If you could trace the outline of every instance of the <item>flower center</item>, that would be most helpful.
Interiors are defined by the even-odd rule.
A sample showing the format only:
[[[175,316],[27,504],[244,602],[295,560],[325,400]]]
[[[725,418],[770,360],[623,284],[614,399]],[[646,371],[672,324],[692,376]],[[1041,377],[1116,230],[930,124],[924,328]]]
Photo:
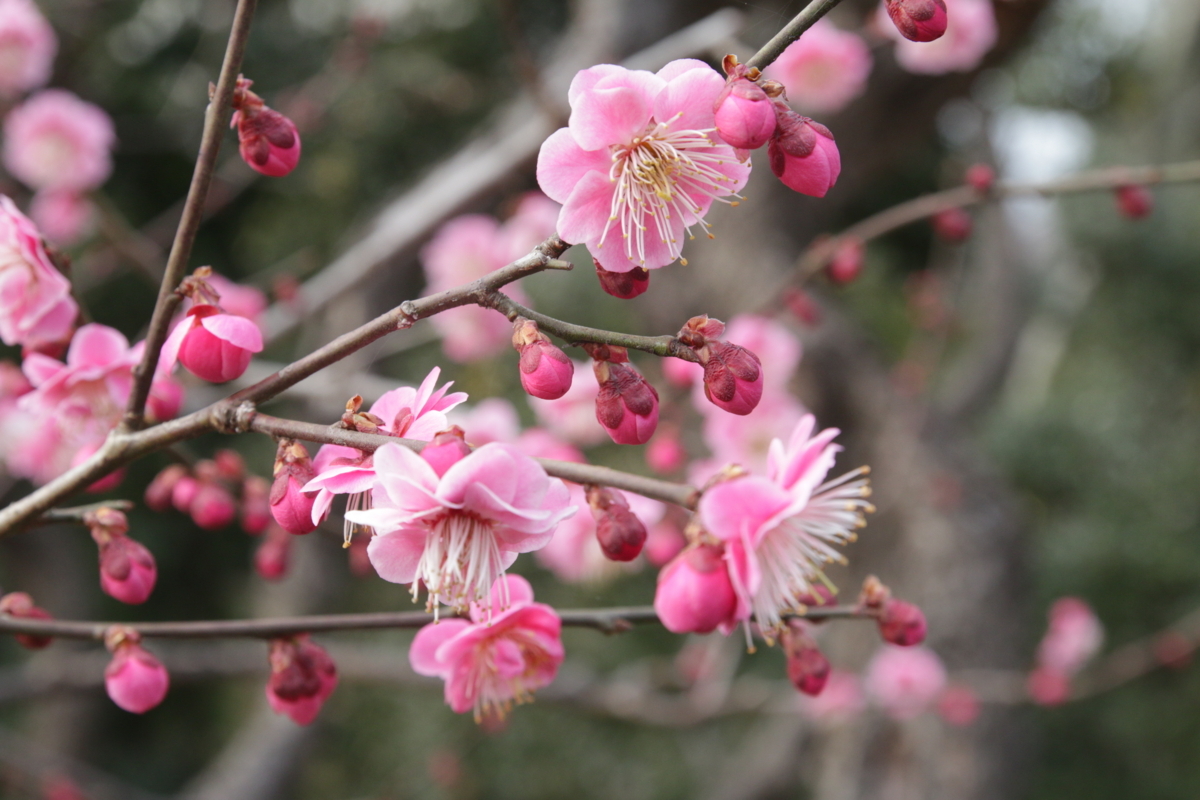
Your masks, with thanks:
[[[474,716],[477,723],[487,716],[503,719],[514,706],[532,702],[533,698],[532,690],[546,682],[533,680],[550,658],[543,648],[526,632],[519,630],[509,630],[501,637],[484,642],[477,650],[469,680],[471,695],[474,699]]]
[[[469,513],[453,510],[430,523],[426,536],[425,545],[412,586],[412,599],[417,600],[421,582],[427,589],[427,609],[436,613],[438,604],[445,604],[460,612],[466,610],[473,601],[486,608],[490,614],[490,590],[494,582],[504,574],[504,559],[499,547],[499,541],[490,522]]]
[[[710,238],[709,226],[702,218],[703,208],[697,198],[705,196],[719,201],[728,196],[741,197],[725,186],[731,180],[717,168],[729,160],[729,148],[715,144],[707,135],[716,129],[694,130],[669,130],[669,121],[653,124],[630,144],[613,146],[610,179],[617,184],[611,205],[609,223],[598,245],[602,247],[610,232],[619,228],[627,258],[642,265],[646,263],[646,235],[652,220],[656,231],[674,259],[681,257],[681,245],[673,236],[672,219],[679,218],[692,239],[691,227],[699,223]]]

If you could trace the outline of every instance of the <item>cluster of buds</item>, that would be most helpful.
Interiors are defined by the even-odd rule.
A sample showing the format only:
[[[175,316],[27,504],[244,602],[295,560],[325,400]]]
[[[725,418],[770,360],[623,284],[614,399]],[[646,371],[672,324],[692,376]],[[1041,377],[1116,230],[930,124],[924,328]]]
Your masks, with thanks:
[[[644,444],[651,438],[657,426],[659,411],[659,398],[657,392],[629,362],[627,350],[622,347],[598,344],[586,344],[585,349],[594,360],[593,369],[600,388],[596,400],[596,418],[615,443],[622,444]]]
[[[121,511],[106,507],[101,507],[85,514],[84,521],[99,549],[100,584],[103,591],[115,599],[128,604],[140,604],[148,599],[154,588],[157,576],[156,563],[151,553],[143,545],[127,536],[129,526],[125,515]]]
[[[880,634],[885,642],[902,647],[911,647],[923,643],[926,637],[927,625],[923,612],[914,604],[892,597],[891,590],[874,576],[868,576],[863,585],[859,598],[859,607],[875,613]]]
[[[558,400],[571,388],[574,368],[572,360],[545,335],[540,331],[536,322],[519,316],[513,323],[512,344],[519,354],[519,371],[521,383],[525,391],[532,396],[545,400]]]
[[[836,182],[840,171],[840,154],[828,128],[792,110],[786,103],[782,83],[763,79],[759,69],[740,64],[735,55],[727,55],[722,62],[727,79],[726,85],[714,104],[715,123],[719,134],[724,141],[740,151],[749,151],[767,144],[771,169],[787,187],[804,194],[822,198]]]
[[[906,39],[917,42],[929,42],[937,39],[945,34],[948,22],[946,6],[944,0],[885,0],[886,11],[897,29]]]
[[[647,540],[647,531],[643,523],[632,511],[623,494],[603,486],[589,485],[586,490],[586,498],[596,523],[596,535],[602,551],[608,559],[621,562],[632,561],[640,554]]]
[[[297,165],[301,152],[301,142],[296,126],[291,119],[265,105],[262,99],[250,89],[254,81],[239,76],[232,100],[233,113],[230,126],[237,129],[240,155],[247,165],[259,173],[273,177],[281,177],[290,173]]]
[[[636,267],[626,272],[617,272],[604,269],[598,260],[593,259],[594,266],[602,289],[610,295],[622,299],[631,299],[640,295],[648,290],[650,278],[650,272],[646,268]]]
[[[266,696],[273,711],[278,714],[285,714],[299,725],[308,725],[315,719],[325,701],[335,689],[338,681],[336,666],[325,650],[309,640],[307,634],[292,638],[271,639],[269,657],[271,674],[266,686]]]
[[[105,645],[113,657],[105,670],[105,684],[108,695],[117,706],[132,713],[142,714],[159,705],[166,696],[169,686],[169,677],[166,669],[158,659],[141,647],[141,637],[135,630],[121,626],[112,626],[105,636]]]
[[[742,346],[719,340],[725,330],[724,322],[701,315],[690,319],[678,333],[677,338],[694,351],[703,367],[704,394],[709,401],[723,410],[739,415],[749,414],[758,404],[763,394],[763,371],[761,362],[757,355]]]
[[[262,332],[254,322],[246,317],[225,313],[219,305],[220,295],[206,279],[213,275],[211,267],[200,267],[190,276],[184,279],[176,293],[192,300],[192,306],[176,325],[163,347],[162,360],[165,366],[169,367],[178,361],[191,373],[204,380],[215,383],[221,383],[236,379],[244,373],[253,355],[263,350]]]
[[[242,528],[251,535],[261,535],[270,524],[269,487],[261,477],[246,474],[244,462],[235,450],[219,450],[212,459],[201,460],[192,469],[182,465],[171,465],[158,474],[146,489],[145,498],[146,505],[157,512],[173,507],[181,513],[189,514],[197,526],[207,530],[215,530],[225,527],[240,515]]]
[[[279,439],[273,474],[274,478],[268,494],[270,513],[279,526],[290,533],[300,535],[309,533],[317,527],[312,518],[315,495],[303,493],[302,488],[316,475],[307,448],[295,439]]]
[[[33,620],[49,620],[54,618],[50,613],[35,605],[31,596],[24,592],[13,592],[0,597],[0,615]],[[20,645],[28,649],[41,649],[49,645],[52,641],[51,637],[26,634],[18,634],[14,637]]]

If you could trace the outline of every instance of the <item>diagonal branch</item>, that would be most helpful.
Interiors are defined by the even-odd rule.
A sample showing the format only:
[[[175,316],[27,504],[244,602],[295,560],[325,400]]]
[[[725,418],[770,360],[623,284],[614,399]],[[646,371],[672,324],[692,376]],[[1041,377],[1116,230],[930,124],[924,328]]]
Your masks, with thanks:
[[[746,62],[746,67],[754,67],[762,70],[777,59],[785,49],[837,5],[842,0],[813,0],[805,8]]]

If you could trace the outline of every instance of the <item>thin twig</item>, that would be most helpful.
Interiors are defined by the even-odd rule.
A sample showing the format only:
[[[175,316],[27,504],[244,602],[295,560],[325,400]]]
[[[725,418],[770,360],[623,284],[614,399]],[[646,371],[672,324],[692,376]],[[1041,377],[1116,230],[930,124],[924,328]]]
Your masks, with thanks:
[[[786,48],[838,4],[841,0],[813,0],[782,29],[745,63],[747,67],[755,67],[761,70],[776,60]]]
[[[103,508],[125,511],[132,510],[134,506],[133,502],[128,500],[109,500],[84,505],[51,509],[41,516],[35,523],[36,524],[78,521],[82,521],[88,513]]]

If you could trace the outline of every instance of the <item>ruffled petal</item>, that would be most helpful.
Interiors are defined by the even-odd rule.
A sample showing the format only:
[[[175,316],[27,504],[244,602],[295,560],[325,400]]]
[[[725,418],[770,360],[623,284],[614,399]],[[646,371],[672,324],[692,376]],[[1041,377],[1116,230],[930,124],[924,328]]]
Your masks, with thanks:
[[[561,128],[550,136],[543,144],[539,152],[536,172],[538,184],[548,197],[559,203],[566,203],[579,181],[589,172],[595,171],[607,176],[611,163],[611,157],[605,149],[587,151],[581,148],[568,128]]]

